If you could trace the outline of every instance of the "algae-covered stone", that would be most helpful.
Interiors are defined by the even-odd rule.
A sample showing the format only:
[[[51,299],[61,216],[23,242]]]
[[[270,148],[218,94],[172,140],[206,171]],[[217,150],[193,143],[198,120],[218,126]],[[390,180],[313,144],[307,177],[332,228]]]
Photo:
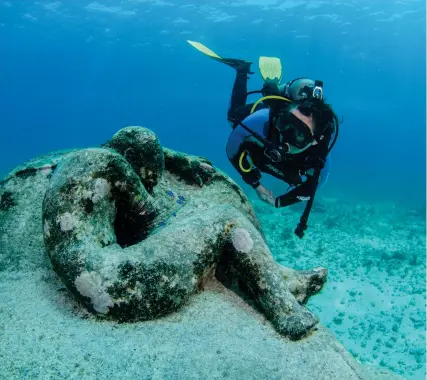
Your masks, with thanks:
[[[323,363],[327,357],[344,357],[344,351],[324,329],[317,330],[318,319],[304,306],[309,297],[318,292],[326,281],[327,269],[321,268],[300,272],[277,265],[264,240],[257,218],[245,194],[231,179],[217,169],[205,158],[192,156],[162,148],[156,136],[146,128],[130,127],[120,131],[108,142],[101,147],[58,152],[33,160],[10,173],[0,184],[0,270],[11,271],[53,270],[80,303],[96,316],[123,322],[154,320],[182,312],[204,288],[218,279],[238,294],[269,320],[282,339],[298,340],[305,337],[303,345],[308,352],[325,349],[321,344],[336,345],[335,349],[325,348],[328,354],[312,359],[321,361],[330,379],[339,379],[341,364],[352,359]],[[350,378],[365,379],[356,364],[343,371]],[[310,366],[310,379],[321,366]],[[296,366],[303,364],[291,363],[293,377],[297,373]]]

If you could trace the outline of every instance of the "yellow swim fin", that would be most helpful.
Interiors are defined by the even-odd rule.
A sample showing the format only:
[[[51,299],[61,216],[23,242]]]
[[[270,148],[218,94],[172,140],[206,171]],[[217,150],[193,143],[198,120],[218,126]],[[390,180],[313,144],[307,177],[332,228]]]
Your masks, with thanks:
[[[275,57],[271,57],[261,56],[259,59],[259,65],[260,73],[262,77],[265,82],[272,82],[276,84],[279,84],[282,78],[282,67],[280,59]]]
[[[195,48],[204,54],[213,59],[222,61],[224,59],[218,55],[210,49],[204,45],[198,42],[187,40],[187,42],[193,46]]]
[[[198,42],[188,40],[186,41],[199,51],[211,58],[232,67],[237,70],[249,74],[253,74],[250,69],[252,62],[239,59],[229,58],[224,58],[220,56],[204,45]]]

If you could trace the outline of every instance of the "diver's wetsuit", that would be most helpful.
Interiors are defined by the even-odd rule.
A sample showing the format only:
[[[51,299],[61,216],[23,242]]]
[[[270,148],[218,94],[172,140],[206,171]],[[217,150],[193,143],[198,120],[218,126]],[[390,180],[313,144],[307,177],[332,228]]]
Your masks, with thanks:
[[[231,163],[240,174],[245,182],[254,188],[260,186],[261,172],[267,173],[296,187],[283,196],[276,198],[276,207],[283,207],[301,201],[300,197],[307,197],[311,196],[314,184],[312,178],[305,172],[314,166],[310,161],[310,157],[326,157],[324,144],[312,146],[302,153],[293,155],[287,155],[284,161],[277,163],[272,162],[264,153],[263,143],[236,122],[239,121],[265,139],[271,141],[271,134],[269,122],[269,116],[270,110],[263,104],[258,105],[254,113],[249,114],[253,104],[246,104],[247,92],[247,72],[237,71],[227,116],[234,128],[229,138],[226,149],[227,155]],[[326,168],[322,170],[321,181],[323,184],[328,176]],[[253,164],[252,168],[247,156],[249,156]],[[242,153],[246,151],[245,157],[241,159]]]

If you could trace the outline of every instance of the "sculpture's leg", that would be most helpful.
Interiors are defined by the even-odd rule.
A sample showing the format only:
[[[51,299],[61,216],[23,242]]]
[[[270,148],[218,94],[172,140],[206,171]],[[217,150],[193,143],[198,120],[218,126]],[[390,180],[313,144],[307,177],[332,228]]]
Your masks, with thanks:
[[[212,275],[218,263],[232,266],[251,297],[280,333],[292,339],[298,339],[305,335],[317,324],[318,320],[308,309],[301,305],[291,292],[284,277],[283,268],[276,263],[264,241],[261,234],[246,217],[234,208],[229,206],[216,206],[190,217],[183,216],[183,220],[177,222],[175,228],[165,229],[157,238],[151,237],[160,244],[163,240],[164,250],[169,246],[164,242],[170,242],[169,248],[165,253],[165,259],[176,267],[187,268],[181,273],[190,273],[191,277],[182,276],[182,286],[190,293],[193,285],[195,291]],[[300,274],[289,269],[286,273],[292,284],[301,284],[300,289],[304,289]],[[305,283],[309,285],[316,276],[310,275]],[[324,278],[325,270],[321,269],[319,273],[319,278]]]
[[[257,304],[265,313],[278,331],[292,339],[298,339],[311,330],[318,322],[317,318],[296,300],[290,291],[280,267],[275,261],[258,230],[242,216],[235,215],[230,217],[228,239],[224,251],[225,259],[234,268],[240,282],[244,284],[244,288],[248,291]]]

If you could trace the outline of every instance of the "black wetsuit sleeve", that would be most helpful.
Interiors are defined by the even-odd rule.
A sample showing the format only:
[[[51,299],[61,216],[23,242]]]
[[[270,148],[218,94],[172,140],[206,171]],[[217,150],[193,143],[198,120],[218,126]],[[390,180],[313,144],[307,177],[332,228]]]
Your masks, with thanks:
[[[325,160],[318,157],[314,158],[309,157],[305,164],[301,168],[306,174],[307,178],[305,182],[304,182],[285,194],[276,198],[275,205],[277,208],[284,207],[297,203],[303,200],[307,200],[312,197],[315,191],[318,184],[320,171],[324,166]],[[312,169],[314,173],[310,175],[307,172],[308,169]]]
[[[227,115],[229,122],[233,124],[237,120],[241,120],[250,113],[246,111],[247,87],[248,74],[245,72],[237,71],[234,83]]]
[[[244,141],[240,146],[237,154],[233,156],[227,155],[230,161],[234,168],[238,171],[245,183],[246,183],[255,189],[260,185],[261,172],[258,168],[254,167],[251,163],[249,159],[251,156],[252,152],[258,148],[257,144],[253,142],[249,141]]]
[[[299,197],[311,197],[313,190],[314,180],[313,182],[313,177],[309,177],[306,181],[285,194],[276,198],[275,203],[276,208],[286,207],[288,206],[302,201],[304,198],[300,199]]]

